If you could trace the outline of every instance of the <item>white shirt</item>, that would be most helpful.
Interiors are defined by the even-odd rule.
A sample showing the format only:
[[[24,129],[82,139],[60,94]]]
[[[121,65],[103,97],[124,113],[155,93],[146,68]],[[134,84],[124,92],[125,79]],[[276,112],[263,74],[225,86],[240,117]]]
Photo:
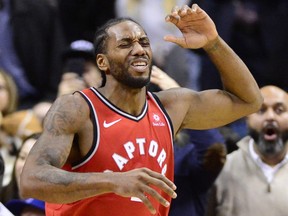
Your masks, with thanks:
[[[270,183],[271,183],[273,179],[275,174],[282,166],[288,162],[288,153],[281,162],[274,166],[273,167],[262,161],[262,160],[258,154],[255,151],[253,147],[254,141],[253,139],[250,139],[249,144],[249,151],[251,155],[251,156],[258,166],[260,167],[264,174],[269,184]]]

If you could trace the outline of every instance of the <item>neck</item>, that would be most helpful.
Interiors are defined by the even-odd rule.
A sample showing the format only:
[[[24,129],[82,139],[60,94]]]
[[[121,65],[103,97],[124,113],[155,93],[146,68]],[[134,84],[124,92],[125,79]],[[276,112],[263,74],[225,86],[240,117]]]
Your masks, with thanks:
[[[287,150],[286,152],[286,150],[279,153],[276,153],[272,155],[264,155],[261,153],[260,152],[257,148],[258,147],[254,145],[254,148],[256,152],[264,163],[268,164],[269,166],[273,166],[272,167],[277,165],[278,164],[285,158]]]
[[[104,87],[98,89],[99,92],[103,95],[113,104],[120,109],[132,115],[136,116],[140,114],[145,104],[146,98],[146,87],[144,87],[140,89],[132,89],[122,85],[112,86],[107,83]]]

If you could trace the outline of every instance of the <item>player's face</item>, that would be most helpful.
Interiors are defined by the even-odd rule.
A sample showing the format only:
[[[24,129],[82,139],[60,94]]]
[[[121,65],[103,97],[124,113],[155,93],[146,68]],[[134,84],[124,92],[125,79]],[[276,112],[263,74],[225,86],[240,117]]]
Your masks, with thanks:
[[[108,33],[110,37],[107,42],[107,53],[106,55],[109,62],[109,69],[108,73],[114,77],[117,81],[129,87],[134,88],[141,88],[145,86],[149,83],[151,71],[152,53],[149,40],[145,32],[140,26],[133,22],[129,21],[125,21],[109,28]]]
[[[288,98],[287,94],[283,91],[277,88],[269,87],[265,87],[264,89],[260,89],[264,98],[264,102],[261,108],[258,112],[248,116],[247,121],[250,132],[250,134],[254,139],[258,150],[262,155],[267,156],[271,156],[282,155],[286,153],[287,144],[288,136]]]

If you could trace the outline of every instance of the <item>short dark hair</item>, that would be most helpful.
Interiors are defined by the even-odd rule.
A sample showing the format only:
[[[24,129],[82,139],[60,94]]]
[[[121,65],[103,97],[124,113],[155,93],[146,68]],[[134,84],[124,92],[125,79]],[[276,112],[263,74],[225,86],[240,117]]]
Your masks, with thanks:
[[[116,18],[108,20],[106,23],[99,27],[95,33],[94,40],[94,51],[96,56],[100,53],[105,53],[106,51],[106,41],[108,37],[108,35],[107,31],[109,28],[122,22],[129,21],[133,22],[140,26],[141,26],[138,22],[129,17],[119,17],[121,18]]]

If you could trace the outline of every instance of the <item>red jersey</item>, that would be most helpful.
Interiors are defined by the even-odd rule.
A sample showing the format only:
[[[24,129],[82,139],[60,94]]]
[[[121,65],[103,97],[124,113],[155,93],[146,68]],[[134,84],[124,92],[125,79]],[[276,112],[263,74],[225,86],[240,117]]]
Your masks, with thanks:
[[[150,169],[163,174],[172,181],[174,176],[173,135],[173,128],[169,117],[165,111],[157,97],[151,93],[147,91],[146,101],[142,111],[138,116],[131,115],[119,109],[111,103],[93,87],[80,92],[90,106],[91,114],[91,118],[94,125],[94,134],[93,145],[87,156],[78,164],[71,166],[66,170],[73,172],[125,172],[137,168],[146,167]],[[60,215],[75,216],[95,216],[149,216],[151,215],[147,207],[138,198],[134,197],[127,198],[119,196],[113,193],[109,193],[74,202],[69,204],[46,204],[46,216],[56,216]],[[165,207],[158,203],[155,199],[147,196],[157,211],[157,216],[167,216],[169,208]],[[171,198],[165,193],[156,189],[164,198],[171,202]]]

